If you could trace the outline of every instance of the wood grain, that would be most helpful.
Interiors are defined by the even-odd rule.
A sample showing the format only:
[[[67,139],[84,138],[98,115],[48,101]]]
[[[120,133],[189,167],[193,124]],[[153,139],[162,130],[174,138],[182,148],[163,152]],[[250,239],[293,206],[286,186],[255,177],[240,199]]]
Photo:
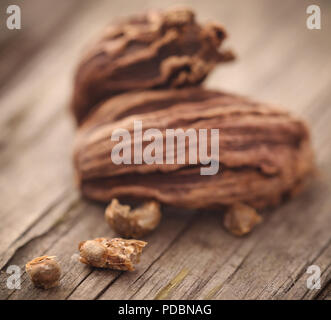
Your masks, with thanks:
[[[222,228],[220,212],[189,212],[167,207],[160,227],[146,239],[149,243],[135,272],[129,273],[91,269],[77,261],[78,241],[101,236],[115,236],[103,219],[104,206],[81,199],[74,185],[71,161],[74,124],[67,110],[71,87],[73,71],[82,48],[112,18],[154,7],[169,7],[174,1],[122,1],[100,1],[97,6],[88,1],[79,1],[79,9],[75,0],[65,1],[58,7],[48,1],[41,7],[39,0],[34,0],[36,6],[24,4],[26,20],[31,26],[20,34],[2,36],[0,42],[0,102],[2,113],[0,120],[0,203],[0,299],[264,299],[331,299],[331,199],[331,151],[329,147],[331,136],[330,122],[331,82],[331,44],[329,40],[331,29],[331,3],[327,1],[315,1],[322,9],[322,30],[308,30],[305,25],[307,3],[299,0],[277,3],[273,1],[182,1],[195,9],[202,20],[210,19],[222,22],[229,31],[229,44],[239,56],[238,62],[215,71],[207,81],[207,86],[241,93],[284,106],[307,120],[311,126],[319,173],[302,195],[278,208],[263,212],[265,220],[250,236],[236,239]],[[6,287],[7,265],[16,264],[23,268],[27,261],[43,254],[57,255],[62,264],[63,274],[60,287],[45,291],[34,288],[24,272],[21,290],[10,290]],[[306,268],[313,264],[319,265],[322,273],[320,290],[308,290]],[[54,11],[54,17],[48,21],[44,32],[34,23],[50,9]],[[23,51],[14,53],[14,49],[31,41]]]

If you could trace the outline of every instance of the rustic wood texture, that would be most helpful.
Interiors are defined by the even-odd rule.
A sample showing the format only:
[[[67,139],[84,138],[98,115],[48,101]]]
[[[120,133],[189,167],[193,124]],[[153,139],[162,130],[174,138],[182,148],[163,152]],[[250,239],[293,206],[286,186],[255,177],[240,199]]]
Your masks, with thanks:
[[[104,206],[81,199],[74,185],[72,165],[72,148],[74,124],[68,110],[74,68],[82,49],[95,34],[113,18],[155,7],[167,7],[176,1],[99,1],[97,5],[91,1],[45,1],[33,0],[22,4],[22,31],[8,31],[1,23],[0,52],[0,102],[1,108],[0,129],[0,200],[0,299],[239,299],[331,299],[331,148],[331,107],[331,41],[331,1],[315,1],[322,10],[322,30],[307,30],[306,25],[306,8],[309,3],[301,0],[276,2],[271,0],[231,1],[182,1],[197,10],[199,19],[221,21],[229,31],[228,45],[232,47],[239,57],[237,62],[216,70],[207,80],[208,86],[249,95],[257,99],[283,105],[307,120],[311,126],[318,170],[317,176],[303,194],[276,209],[263,212],[265,221],[250,235],[243,238],[236,238],[222,229],[221,212],[187,212],[170,207],[164,208],[164,215],[158,230],[145,238],[149,243],[135,272],[131,273],[117,271],[92,269],[78,262],[78,242],[87,239],[115,235],[104,221]],[[23,268],[28,260],[45,254],[56,255],[61,262],[63,271],[61,286],[47,291],[34,288],[24,272],[21,290],[9,290],[6,285],[8,265],[16,264]],[[307,266],[317,264],[322,272],[320,290],[307,290]],[[5,14],[6,2],[1,2],[1,12]]]

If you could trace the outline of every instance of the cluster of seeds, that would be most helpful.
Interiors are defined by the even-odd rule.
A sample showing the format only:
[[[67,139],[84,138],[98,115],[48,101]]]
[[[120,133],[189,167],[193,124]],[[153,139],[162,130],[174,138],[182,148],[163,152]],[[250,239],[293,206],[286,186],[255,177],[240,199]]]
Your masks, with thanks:
[[[147,245],[147,242],[139,240],[131,239],[114,238],[112,239],[103,237],[81,242],[78,247],[80,254],[80,262],[98,268],[106,268],[125,271],[135,271],[135,264],[139,263],[143,248]],[[160,204],[154,201],[145,202],[141,206],[134,209],[127,205],[121,205],[117,199],[113,199],[105,211],[105,218],[110,227],[119,234],[127,238],[133,237],[138,238],[146,235],[155,229],[158,225],[161,219],[161,215]],[[26,271],[36,287],[47,289],[58,286],[61,275],[61,268],[55,256],[45,256],[35,258],[26,264]],[[241,203],[238,203],[228,208],[225,214],[223,223],[226,229],[236,236],[242,236],[250,232],[262,219],[253,208]]]

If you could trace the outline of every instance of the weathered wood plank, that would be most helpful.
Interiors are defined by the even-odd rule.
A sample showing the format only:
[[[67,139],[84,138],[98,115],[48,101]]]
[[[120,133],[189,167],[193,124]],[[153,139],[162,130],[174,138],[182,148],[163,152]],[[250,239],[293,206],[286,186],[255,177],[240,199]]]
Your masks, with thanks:
[[[317,297],[318,300],[331,300],[331,282],[329,282],[325,288]]]
[[[331,280],[331,243],[329,242],[323,247],[319,251],[317,255],[318,256],[313,262],[313,264],[320,267],[322,272],[320,282],[321,280],[321,289],[311,290],[307,290],[307,278],[311,275],[306,273],[307,270],[303,270],[300,276],[288,292],[284,295],[283,299],[296,299],[299,297],[303,299],[315,299],[319,297],[319,296],[323,296],[323,291],[325,291],[324,296],[326,296],[331,293],[330,288],[328,284]]]
[[[54,202],[59,201],[59,197],[72,188],[73,182],[71,166],[71,149],[73,138],[73,125],[67,109],[72,79],[72,73],[82,47],[86,43],[79,41],[83,29],[87,40],[102,26],[106,24],[110,3],[106,2],[102,5],[86,9],[82,14],[71,21],[71,25],[59,35],[53,39],[52,43],[34,57],[17,76],[16,81],[0,98],[2,109],[0,140],[2,156],[0,162],[1,175],[0,179],[1,197],[6,200],[1,209],[0,214],[2,221],[0,228],[2,235],[6,230],[6,235],[0,244],[0,268],[5,263],[12,251],[8,246],[16,241],[27,228],[41,217]],[[68,46],[72,49],[64,51]]]
[[[132,273],[122,275],[121,272],[109,270],[96,270],[89,267],[78,262],[78,245],[80,241],[103,236],[115,237],[114,233],[108,226],[105,221],[103,216],[104,208],[100,206],[91,203],[77,202],[76,206],[63,210],[62,215],[48,232],[25,244],[22,248],[18,249],[13,259],[9,260],[9,265],[14,264],[24,268],[24,263],[36,254],[49,254],[56,255],[61,263],[63,274],[61,281],[61,287],[57,289],[47,291],[35,289],[28,279],[25,273],[23,279],[22,289],[14,291],[7,290],[4,285],[4,281],[0,281],[2,288],[0,292],[0,298],[19,299],[64,299],[70,297],[70,299],[91,299],[95,298],[113,281],[119,276],[124,277],[128,276],[134,280],[140,277],[143,272],[148,269],[153,260],[157,260],[178,235],[191,219],[191,215],[181,215],[171,210],[165,213],[161,227],[154,233],[145,239],[151,244],[146,248],[142,261],[138,266],[136,271]],[[41,223],[37,223],[35,227],[39,229]],[[4,273],[1,280],[7,278]],[[83,280],[84,285],[80,286]]]
[[[250,298],[257,299],[330,299],[330,264],[331,244],[330,225],[331,153],[327,147],[331,137],[329,125],[331,117],[329,88],[331,84],[330,67],[331,43],[327,40],[330,33],[331,10],[328,1],[320,2],[325,23],[321,31],[309,31],[305,28],[306,4],[300,1],[287,2],[281,5],[272,1],[258,1],[242,2],[236,8],[233,1],[214,2],[212,6],[206,2],[191,3],[203,18],[224,21],[231,36],[230,43],[240,57],[236,64],[217,70],[208,81],[209,86],[237,91],[282,104],[307,119],[312,127],[320,175],[303,195],[279,208],[265,213],[265,222],[250,236],[238,239],[222,230],[220,212],[205,212],[197,214],[183,214],[177,209],[168,209],[160,228],[146,239],[150,242],[135,273],[126,273],[92,269],[77,262],[77,245],[80,240],[115,235],[104,222],[102,206],[80,200],[73,184],[71,165],[71,142],[73,138],[73,126],[66,109],[70,92],[72,72],[82,47],[97,30],[115,16],[144,10],[137,2],[111,2],[105,1],[95,6],[87,5],[53,36],[48,44],[42,47],[12,79],[0,94],[2,113],[0,120],[0,144],[2,155],[0,161],[0,182],[2,205],[0,216],[0,299],[137,299],[141,298],[200,299]],[[8,264],[16,264],[22,267],[29,260],[44,253],[57,255],[63,267],[62,287],[46,291],[35,289],[24,274],[21,290],[8,290],[5,284],[8,275],[4,272]],[[306,267],[311,264],[318,264],[322,271],[322,289],[311,291],[306,288]],[[165,2],[154,3],[150,6],[167,7]]]
[[[297,284],[297,280],[305,277],[304,273],[309,265],[315,264],[322,249],[330,245],[329,227],[331,223],[331,218],[328,211],[323,204],[329,193],[323,184],[316,184],[298,199],[279,209],[265,227],[261,241],[252,252],[233,277],[225,283],[216,297],[220,299],[234,298],[248,299],[285,298],[286,296],[297,299],[303,298],[298,291],[292,291],[294,283],[306,294],[308,290],[304,283]],[[326,266],[321,265],[321,270],[324,271]],[[314,200],[312,207],[312,196]],[[248,280],[250,285],[246,286]]]

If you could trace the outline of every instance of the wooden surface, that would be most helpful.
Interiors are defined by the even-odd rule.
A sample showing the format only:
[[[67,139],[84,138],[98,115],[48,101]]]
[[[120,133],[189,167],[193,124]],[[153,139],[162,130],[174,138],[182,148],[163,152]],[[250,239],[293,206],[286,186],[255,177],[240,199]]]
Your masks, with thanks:
[[[229,299],[331,299],[331,125],[331,1],[313,1],[322,7],[322,30],[311,31],[306,28],[306,8],[310,1],[239,0],[186,2],[198,11],[200,20],[217,20],[226,24],[230,37],[228,43],[236,52],[239,58],[235,63],[217,69],[208,79],[207,85],[214,88],[222,88],[285,106],[310,121],[319,174],[302,195],[278,208],[264,212],[265,221],[249,236],[237,239],[222,228],[221,212],[186,212],[173,208],[165,208],[161,226],[146,239],[149,243],[135,273],[91,269],[77,261],[77,245],[82,240],[103,236],[114,237],[113,233],[105,223],[103,218],[104,206],[81,199],[74,185],[71,159],[74,125],[68,110],[73,71],[82,48],[112,18],[154,7],[169,7],[168,1],[68,1],[35,0],[21,2],[23,30],[8,31],[1,23],[0,52],[0,148],[1,152],[0,165],[0,299]],[[20,291],[6,288],[7,266],[14,264],[22,267],[31,259],[45,254],[56,255],[61,262],[63,271],[60,287],[46,291],[35,289],[24,272]],[[320,290],[307,290],[307,266],[317,264],[322,272]],[[10,2],[1,1],[1,13]]]

